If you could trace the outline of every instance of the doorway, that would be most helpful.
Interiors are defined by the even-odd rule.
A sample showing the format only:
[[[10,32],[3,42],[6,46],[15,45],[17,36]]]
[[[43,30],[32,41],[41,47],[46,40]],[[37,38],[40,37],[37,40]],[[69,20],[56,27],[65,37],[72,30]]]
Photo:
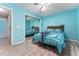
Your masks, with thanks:
[[[11,37],[11,19],[12,21],[11,16],[11,10],[10,10],[6,8],[0,7],[0,48],[6,47],[11,45],[11,40],[12,42]]]

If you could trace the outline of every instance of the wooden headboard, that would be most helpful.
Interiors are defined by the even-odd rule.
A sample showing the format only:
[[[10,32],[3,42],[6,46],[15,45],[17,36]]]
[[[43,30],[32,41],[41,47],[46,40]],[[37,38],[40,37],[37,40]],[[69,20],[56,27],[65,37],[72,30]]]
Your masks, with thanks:
[[[47,29],[64,29],[64,25],[60,25],[62,26],[47,26]]]

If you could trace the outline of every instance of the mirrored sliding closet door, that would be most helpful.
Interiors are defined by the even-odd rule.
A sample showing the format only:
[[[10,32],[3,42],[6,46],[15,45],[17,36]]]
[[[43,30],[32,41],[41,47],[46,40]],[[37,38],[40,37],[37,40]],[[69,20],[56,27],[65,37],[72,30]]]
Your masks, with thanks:
[[[31,36],[32,38],[34,34],[39,33],[40,29],[40,19],[38,19],[38,18],[26,15],[25,16],[25,36],[26,38]]]

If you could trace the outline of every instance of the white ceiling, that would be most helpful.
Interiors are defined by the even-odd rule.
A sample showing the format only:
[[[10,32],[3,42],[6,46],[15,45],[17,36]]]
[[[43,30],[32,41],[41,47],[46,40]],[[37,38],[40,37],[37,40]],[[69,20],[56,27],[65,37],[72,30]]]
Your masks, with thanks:
[[[23,8],[28,9],[37,14],[40,16],[46,16],[51,14],[55,14],[55,13],[59,12],[70,9],[78,7],[79,5],[78,3],[52,3],[46,7],[48,9],[42,12],[40,12],[40,8],[33,5],[35,4],[31,3],[18,3],[15,5],[21,6]]]

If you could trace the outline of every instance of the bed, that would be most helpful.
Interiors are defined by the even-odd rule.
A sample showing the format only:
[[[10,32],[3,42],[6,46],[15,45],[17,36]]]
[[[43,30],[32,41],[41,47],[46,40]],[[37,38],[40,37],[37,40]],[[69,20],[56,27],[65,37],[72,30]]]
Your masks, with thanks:
[[[61,26],[47,26],[47,31],[44,35],[43,33],[43,43],[50,44],[48,45],[53,45],[57,47],[59,53],[61,53],[65,46],[64,39],[65,39],[64,36],[64,26],[63,25]]]
[[[64,39],[65,39],[64,36],[64,26],[62,25],[60,26],[47,26],[47,31],[43,32],[39,34],[36,34],[32,37],[34,37],[33,40],[34,44],[36,42],[41,42],[47,44],[52,45],[57,47],[59,53],[63,53],[62,52],[65,46]],[[38,38],[38,39],[37,40],[37,38]]]

